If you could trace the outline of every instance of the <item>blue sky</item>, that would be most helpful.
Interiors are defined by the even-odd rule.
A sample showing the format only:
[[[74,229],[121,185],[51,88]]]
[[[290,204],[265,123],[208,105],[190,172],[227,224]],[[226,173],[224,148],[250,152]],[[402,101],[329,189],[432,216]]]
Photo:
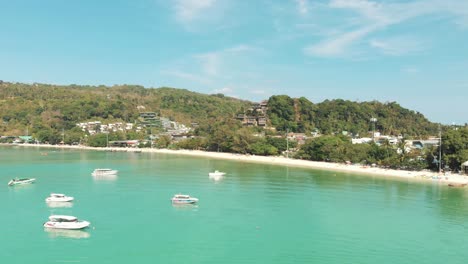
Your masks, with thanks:
[[[404,107],[421,112],[432,121],[448,124],[468,123],[468,0],[396,0],[392,1],[348,0],[128,0],[99,1],[27,0],[8,1],[0,0],[0,79],[14,82],[68,84],[139,84],[148,87],[170,86],[205,93],[220,93],[244,99],[259,101],[275,94],[287,94],[294,97],[303,96],[316,103],[329,99],[396,101]]]

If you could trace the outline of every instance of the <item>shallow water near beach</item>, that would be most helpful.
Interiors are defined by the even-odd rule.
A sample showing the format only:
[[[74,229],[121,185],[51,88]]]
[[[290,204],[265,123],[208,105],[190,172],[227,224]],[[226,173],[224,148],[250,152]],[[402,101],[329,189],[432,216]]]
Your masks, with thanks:
[[[306,169],[164,154],[61,150],[15,147],[0,147],[0,203],[2,210],[0,221],[0,259],[5,263],[258,263],[466,263],[468,256],[468,189],[454,189],[436,184],[399,179],[395,180],[376,177]],[[91,222],[91,227],[82,231],[44,230],[43,224],[51,214],[73,215]],[[47,205],[44,200],[52,192],[64,193],[75,197],[75,201],[67,206]],[[169,200],[175,193],[185,193],[201,199],[197,206],[173,206]],[[36,184],[8,187],[7,182],[14,177],[36,177]],[[96,168],[112,168],[120,171],[117,177],[92,177],[91,172]],[[207,173],[214,170],[227,171],[226,176],[217,181],[210,180]]]

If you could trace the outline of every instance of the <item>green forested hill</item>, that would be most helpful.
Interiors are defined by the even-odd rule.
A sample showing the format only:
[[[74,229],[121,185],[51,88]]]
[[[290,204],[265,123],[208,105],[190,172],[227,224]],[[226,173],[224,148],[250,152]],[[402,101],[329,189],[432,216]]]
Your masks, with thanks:
[[[99,86],[91,86],[8,83],[4,82],[0,84],[0,135],[22,135],[27,128],[31,134],[46,129],[58,131],[63,129],[68,130],[74,128],[76,123],[84,121],[99,120],[134,122],[141,111],[152,111],[181,123],[197,122],[201,125],[213,123],[213,121],[230,119],[240,112],[250,107],[250,102],[228,97],[221,94],[213,95],[202,94],[182,89],[166,88],[145,88],[137,85]],[[286,95],[271,96],[268,101],[268,116],[270,124],[280,131],[307,132],[318,130],[324,134],[339,133],[346,131],[364,136],[372,129],[371,117],[377,118],[376,130],[386,134],[416,136],[433,135],[437,133],[437,125],[428,121],[422,114],[404,108],[394,102],[384,103],[375,101],[367,102],[356,102],[341,100],[328,100],[315,104],[304,98],[292,98]]]
[[[397,102],[383,103],[375,101],[367,102],[355,102],[338,99],[336,100],[326,100],[323,102],[315,104],[303,97],[296,99],[285,95],[271,96],[268,102],[268,115],[271,121],[272,125],[282,130],[290,129],[290,131],[303,132],[310,131],[317,129],[324,134],[339,133],[346,131],[363,136],[367,136],[367,133],[373,129],[373,125],[370,121],[371,117],[378,118],[374,128],[384,134],[396,135],[419,136],[433,135],[437,134],[438,129],[438,125],[429,121],[420,113],[403,108]]]
[[[40,84],[5,83],[0,83],[0,134],[22,135],[27,127],[31,134],[41,129],[67,130],[75,127],[77,122],[108,119],[114,121],[132,122],[137,118],[140,111],[150,111],[157,112],[164,116],[185,124],[192,122],[204,122],[211,119],[232,118],[241,108],[249,106],[249,102],[219,95],[208,95],[192,92],[187,90],[170,88],[145,88],[141,86],[125,85],[108,87],[104,86],[81,86],[73,85],[67,86]]]

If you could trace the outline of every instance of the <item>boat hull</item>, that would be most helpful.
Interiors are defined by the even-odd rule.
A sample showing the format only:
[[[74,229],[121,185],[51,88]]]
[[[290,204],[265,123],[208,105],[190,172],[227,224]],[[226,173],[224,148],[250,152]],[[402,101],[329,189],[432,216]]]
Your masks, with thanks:
[[[49,197],[44,200],[49,203],[50,202],[71,202],[75,199],[73,197],[69,197],[57,198]]]
[[[48,221],[42,225],[46,228],[57,229],[61,229],[74,230],[83,229],[89,226],[90,224],[91,223],[87,221],[69,222],[62,222]]]
[[[35,182],[35,178],[31,178],[33,179],[22,180],[16,181],[12,180],[7,184],[10,186],[21,185],[34,183]]]
[[[175,204],[194,204],[198,202],[198,199],[197,199],[191,198],[193,199],[172,199],[172,203]]]
[[[112,170],[110,171],[95,171],[90,175],[95,176],[116,176],[118,172],[117,170]]]
[[[211,177],[221,177],[225,175],[226,173],[224,172],[217,171],[213,172],[210,172],[209,175]]]

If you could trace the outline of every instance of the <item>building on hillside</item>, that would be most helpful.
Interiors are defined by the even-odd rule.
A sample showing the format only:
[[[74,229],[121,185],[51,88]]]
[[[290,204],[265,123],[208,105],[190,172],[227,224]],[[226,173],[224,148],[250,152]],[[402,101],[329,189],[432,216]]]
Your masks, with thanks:
[[[295,141],[296,141],[298,145],[303,145],[308,138],[305,133],[293,133],[291,132],[287,134],[287,136],[288,140]]]
[[[158,115],[154,112],[141,112],[139,116],[140,122],[144,127],[161,127],[161,118],[157,116]]]
[[[353,145],[354,144],[361,144],[368,143],[372,142],[372,138],[353,138],[351,140]]]
[[[429,139],[427,140],[413,140],[407,141],[407,144],[410,144],[410,147],[416,149],[420,149],[439,146],[439,140],[437,139]]]
[[[254,103],[248,110],[243,113],[238,114],[235,118],[236,119],[240,121],[245,126],[257,126],[266,127],[267,125],[267,121],[268,121],[266,113],[267,113],[267,101],[263,101],[259,103]]]

